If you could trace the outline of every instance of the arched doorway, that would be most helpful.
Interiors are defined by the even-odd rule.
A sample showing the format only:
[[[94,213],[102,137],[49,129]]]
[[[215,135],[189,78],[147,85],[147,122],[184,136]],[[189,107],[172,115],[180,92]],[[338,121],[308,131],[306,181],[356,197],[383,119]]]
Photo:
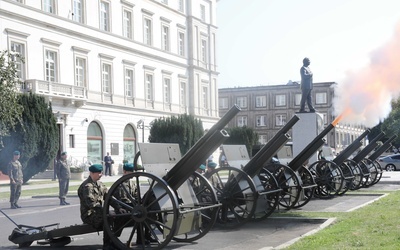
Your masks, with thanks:
[[[100,164],[102,163],[103,149],[102,151],[103,140],[102,131],[98,123],[96,122],[91,122],[88,128],[87,135],[87,150],[88,162],[90,162],[93,164],[97,163]]]
[[[123,139],[124,147],[124,161],[126,161],[132,164],[136,153],[136,135],[133,127],[134,126],[127,124],[124,130]]]

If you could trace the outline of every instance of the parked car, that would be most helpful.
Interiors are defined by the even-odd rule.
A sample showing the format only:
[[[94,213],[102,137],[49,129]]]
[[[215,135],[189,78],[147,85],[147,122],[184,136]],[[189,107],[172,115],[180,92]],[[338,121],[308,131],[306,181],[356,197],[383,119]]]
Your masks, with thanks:
[[[390,155],[383,157],[379,158],[379,162],[381,165],[382,169],[386,170],[387,171],[393,171],[400,170],[400,154],[392,154],[394,155]]]

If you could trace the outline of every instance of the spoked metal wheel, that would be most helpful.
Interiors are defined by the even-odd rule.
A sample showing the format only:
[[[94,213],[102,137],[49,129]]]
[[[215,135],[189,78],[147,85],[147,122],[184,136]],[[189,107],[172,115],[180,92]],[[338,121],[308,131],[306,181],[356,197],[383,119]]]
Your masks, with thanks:
[[[213,170],[211,173],[206,173],[206,176],[217,194],[218,200],[222,205],[218,211],[217,222],[220,225],[224,227],[235,227],[239,226],[253,218],[256,207],[256,204],[258,196],[254,182],[244,171],[233,167],[224,167]]]
[[[363,172],[359,166],[353,160],[347,159],[345,162],[353,172],[354,176],[353,180],[349,188],[351,190],[357,190],[361,187],[364,176],[363,178]]]
[[[103,215],[105,233],[107,233],[114,244],[120,249],[160,249],[166,246],[173,238],[177,229],[179,210],[177,198],[173,190],[167,184],[164,180],[156,176],[142,172],[134,172],[123,176],[114,183],[110,189],[105,199]],[[122,208],[126,211],[122,213],[117,208]]]
[[[315,196],[319,198],[331,198],[336,195],[337,195],[339,191],[343,188],[344,182],[344,178],[343,174],[341,170],[334,162],[328,161],[317,161],[310,166],[309,169],[314,175],[317,186],[315,193]]]
[[[378,171],[376,175],[377,175],[375,180],[374,183],[375,184],[379,182],[382,176],[383,172],[383,170],[381,166],[378,161],[374,160],[376,161],[372,161],[372,164],[374,164]]]
[[[258,221],[266,219],[269,216],[275,211],[279,203],[280,193],[283,190],[279,186],[277,181],[271,172],[270,172],[264,168],[262,168],[258,175],[258,177],[264,189],[261,193],[257,202],[257,207],[256,211],[254,215],[254,220]]]
[[[362,161],[357,164],[360,168],[363,174],[363,178],[362,180],[361,187],[368,187],[371,182],[370,178],[371,172],[370,174],[370,170],[366,164],[365,165]]]
[[[312,198],[314,194],[316,188],[316,184],[313,176],[309,170],[305,167],[301,166],[298,171],[298,176],[300,177],[301,183],[302,188],[300,197],[298,201],[293,207],[294,208],[299,208],[307,204]]]
[[[352,186],[353,180],[355,177],[355,175],[352,168],[345,162],[344,162],[339,166],[344,176],[345,182],[342,188],[338,193],[338,195],[344,195],[350,188]]]
[[[359,163],[364,165],[367,170],[368,168],[369,173],[369,177],[365,184],[364,183],[364,187],[368,187],[373,185],[375,184],[379,174],[379,170],[377,166],[374,163],[374,162],[368,159],[364,159]]]
[[[273,174],[278,183],[278,185],[282,190],[280,194],[279,200],[279,204],[287,209],[289,209],[296,205],[300,197],[302,188],[301,185],[301,181],[296,173],[292,169],[285,165],[279,164],[268,164],[265,168]]]
[[[173,239],[179,242],[191,242],[199,239],[209,232],[214,225],[216,221],[218,212],[218,206],[212,206],[218,203],[216,194],[213,188],[204,176],[196,172],[188,179],[195,193],[197,199],[199,203],[193,208],[199,208],[210,207],[210,208],[199,211],[201,219],[197,220],[201,223],[198,228],[194,231],[180,235],[175,236]]]

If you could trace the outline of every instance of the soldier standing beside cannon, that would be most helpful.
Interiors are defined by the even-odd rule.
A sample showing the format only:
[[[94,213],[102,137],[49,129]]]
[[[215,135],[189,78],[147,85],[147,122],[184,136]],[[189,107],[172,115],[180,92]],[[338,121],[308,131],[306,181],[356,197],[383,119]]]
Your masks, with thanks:
[[[20,153],[19,151],[14,151],[12,160],[8,165],[8,174],[10,181],[10,199],[11,209],[15,209],[20,208],[22,207],[18,205],[18,201],[21,193],[21,189],[23,181],[23,177],[22,166],[20,162],[19,163]]]
[[[59,182],[59,193],[60,205],[69,205],[71,204],[66,201],[67,192],[68,194],[69,185],[69,181],[71,173],[70,170],[70,164],[67,160],[67,152],[63,152],[62,151],[61,156],[59,161],[57,161],[56,168],[56,172]]]
[[[300,105],[300,113],[304,113],[305,111],[305,103],[307,102],[308,107],[310,112],[315,112],[315,110],[312,104],[312,97],[311,92],[313,88],[313,74],[309,67],[310,63],[310,59],[306,57],[306,58],[303,59],[303,65],[300,70],[301,78],[301,85],[302,95]]]

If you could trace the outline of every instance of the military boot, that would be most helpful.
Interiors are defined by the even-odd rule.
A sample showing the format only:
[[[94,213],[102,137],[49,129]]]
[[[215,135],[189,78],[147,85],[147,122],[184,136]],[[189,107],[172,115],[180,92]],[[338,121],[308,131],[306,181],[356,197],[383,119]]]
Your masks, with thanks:
[[[11,203],[11,207],[9,208],[13,209],[17,209],[17,208],[14,203]]]
[[[14,206],[17,208],[21,208],[21,206],[20,206],[16,203],[14,203]]]
[[[60,205],[66,205],[64,199],[60,198]]]
[[[70,203],[69,203],[64,199],[63,198],[64,205],[70,205]]]

